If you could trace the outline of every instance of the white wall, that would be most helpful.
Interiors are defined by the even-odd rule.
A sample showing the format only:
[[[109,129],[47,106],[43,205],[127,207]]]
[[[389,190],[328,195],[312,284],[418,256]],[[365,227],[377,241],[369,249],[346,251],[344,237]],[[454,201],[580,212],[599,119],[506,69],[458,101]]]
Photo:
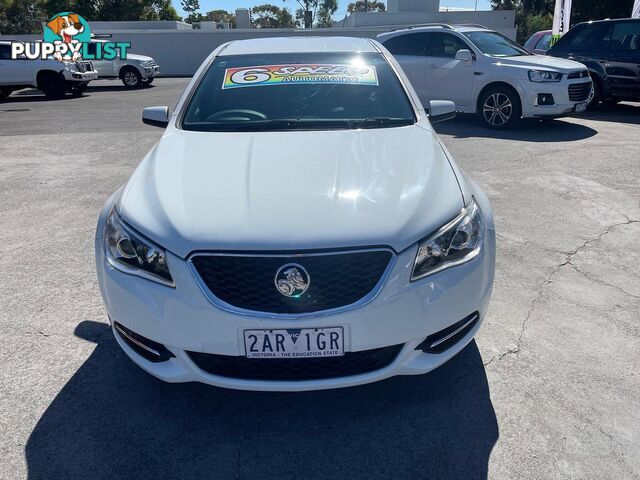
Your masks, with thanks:
[[[131,42],[131,53],[137,53],[151,56],[159,63],[162,75],[169,76],[191,76],[206,57],[218,46],[229,41],[252,38],[262,38],[280,36],[298,36],[302,35],[325,36],[331,35],[375,38],[377,34],[390,30],[389,26],[364,28],[334,28],[301,30],[291,29],[238,29],[206,31],[200,30],[123,30],[111,32],[112,36],[109,40],[115,42]],[[3,38],[27,41],[41,40],[41,35],[17,35]],[[498,29],[511,38],[515,38],[515,28],[507,30],[503,29]]]

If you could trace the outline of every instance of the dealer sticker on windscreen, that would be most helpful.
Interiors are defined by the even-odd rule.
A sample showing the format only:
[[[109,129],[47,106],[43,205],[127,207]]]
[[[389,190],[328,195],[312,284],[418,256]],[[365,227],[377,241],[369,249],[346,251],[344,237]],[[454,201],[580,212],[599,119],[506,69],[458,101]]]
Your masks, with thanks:
[[[285,65],[269,65],[229,68],[225,72],[222,89],[231,89],[235,88],[257,86],[307,84],[342,84],[378,86],[378,79],[376,69],[374,65],[330,64],[287,64]]]
[[[344,339],[342,327],[329,327],[327,328],[287,329],[250,330],[244,330],[245,355],[249,358],[301,358],[332,357],[344,355]]]

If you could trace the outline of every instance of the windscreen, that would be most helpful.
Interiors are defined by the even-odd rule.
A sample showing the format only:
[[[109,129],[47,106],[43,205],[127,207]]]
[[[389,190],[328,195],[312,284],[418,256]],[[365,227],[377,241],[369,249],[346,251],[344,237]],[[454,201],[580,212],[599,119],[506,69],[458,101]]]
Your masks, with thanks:
[[[272,130],[381,128],[413,124],[415,120],[414,110],[398,77],[380,53],[288,53],[226,56],[216,58],[204,75],[186,109],[182,122],[182,129],[202,131],[257,131]]]
[[[461,32],[484,54],[493,57],[504,57],[530,55],[527,51],[516,43],[504,36],[496,32],[486,31],[470,31],[468,32]]]

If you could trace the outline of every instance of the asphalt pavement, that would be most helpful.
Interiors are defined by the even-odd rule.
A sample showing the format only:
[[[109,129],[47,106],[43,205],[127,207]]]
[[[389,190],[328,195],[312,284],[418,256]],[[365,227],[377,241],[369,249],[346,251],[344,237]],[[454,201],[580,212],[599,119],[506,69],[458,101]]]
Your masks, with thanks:
[[[188,79],[158,79],[151,88],[127,92],[118,81],[93,82],[83,97],[50,102],[33,90],[18,92],[0,104],[0,474],[1,479],[245,479],[390,479],[625,479],[640,478],[640,104],[620,104],[576,117],[546,122],[530,121],[504,133],[485,129],[472,118],[459,118],[436,126],[460,167],[484,189],[493,204],[498,240],[496,282],[488,316],[475,341],[449,363],[428,375],[395,378],[375,384],[340,390],[289,394],[229,391],[198,384],[163,384],[132,364],[111,337],[96,281],[92,239],[99,210],[110,194],[126,181],[139,161],[158,139],[163,130],[141,124],[143,106],[175,105]]]

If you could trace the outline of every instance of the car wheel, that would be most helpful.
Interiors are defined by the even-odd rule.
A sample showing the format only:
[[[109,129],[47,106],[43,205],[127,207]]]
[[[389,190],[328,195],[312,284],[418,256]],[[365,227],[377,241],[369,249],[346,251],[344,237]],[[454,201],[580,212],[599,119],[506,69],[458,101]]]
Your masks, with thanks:
[[[599,80],[593,78],[593,87],[591,91],[590,95],[587,101],[588,103],[587,108],[592,109],[596,108],[602,99],[602,87]]]
[[[67,91],[67,85],[65,80],[59,75],[52,74],[45,77],[42,82],[41,88],[46,97],[53,99],[60,99],[64,97]]]
[[[142,77],[136,69],[129,67],[124,70],[121,76],[122,81],[125,87],[131,89],[140,88],[142,85]]]
[[[87,87],[87,83],[80,83],[82,84],[73,85],[70,90],[73,96],[80,96],[85,91]]]
[[[486,91],[483,95],[479,103],[480,108],[479,113],[480,117],[485,125],[491,128],[499,129],[511,127],[520,120],[521,112],[520,100],[515,92],[507,87],[497,86]]]
[[[144,86],[148,86],[152,84],[154,79],[154,77],[150,77],[146,79],[143,79],[142,81],[142,85]]]
[[[8,88],[6,89],[0,89],[0,100],[4,100],[5,99],[11,94],[13,90]]]

